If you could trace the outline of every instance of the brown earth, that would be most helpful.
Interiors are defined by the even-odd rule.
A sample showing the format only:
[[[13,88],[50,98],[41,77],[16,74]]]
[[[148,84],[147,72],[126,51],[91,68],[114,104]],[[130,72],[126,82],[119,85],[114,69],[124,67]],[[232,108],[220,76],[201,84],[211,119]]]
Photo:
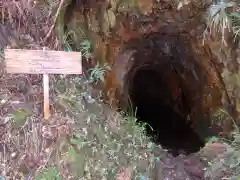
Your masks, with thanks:
[[[97,61],[101,63],[108,62],[113,70],[107,74],[106,81],[99,87],[104,90],[105,101],[114,108],[126,109],[129,105],[128,97],[135,97],[135,107],[139,97],[147,93],[140,88],[154,85],[149,95],[156,94],[151,102],[159,98],[159,102],[164,102],[163,110],[167,101],[170,101],[171,111],[165,117],[175,113],[182,115],[182,120],[178,126],[184,124],[186,119],[190,120],[191,127],[202,139],[210,135],[217,135],[222,132],[229,133],[233,125],[228,123],[224,126],[220,126],[211,119],[211,115],[219,108],[225,105],[230,106],[229,97],[225,95],[225,104],[222,100],[225,89],[220,75],[224,66],[221,61],[224,55],[216,56],[215,50],[219,48],[218,41],[208,37],[203,46],[202,41],[202,34],[207,26],[201,16],[209,2],[201,1],[194,1],[179,10],[176,9],[176,4],[170,1],[152,2],[138,1],[137,8],[128,3],[129,9],[123,1],[116,6],[113,2],[109,7],[109,1],[67,1],[62,13],[56,24],[56,29],[46,42],[42,40],[49,30],[44,22],[50,23],[51,18],[41,19],[41,32],[35,32],[38,27],[33,26],[26,28],[18,29],[24,36],[13,35],[14,30],[9,30],[10,25],[1,25],[1,40],[1,47],[8,45],[16,47],[40,48],[45,45],[52,49],[62,49],[64,39],[56,40],[55,35],[62,37],[66,31],[71,30],[76,34],[70,37],[74,42],[73,49],[79,49],[79,42],[86,37],[93,43],[93,59],[86,63],[85,68],[93,67]],[[41,113],[41,89],[40,84],[41,78],[37,76],[6,76],[2,74],[1,87],[11,93],[11,100],[6,103],[9,107],[2,106],[2,116],[14,109],[21,107],[28,110],[34,108],[39,116]],[[183,179],[205,179],[203,170],[205,166],[199,156],[194,154],[186,157],[166,157],[156,165],[156,179],[177,179],[176,175]],[[230,45],[229,51],[226,58],[236,59],[234,52],[235,47]],[[151,78],[142,81],[138,81],[135,75],[139,73],[140,80],[142,74]],[[131,91],[134,87],[138,87],[138,82],[144,83],[139,85],[140,94]],[[157,108],[155,116],[160,116],[165,113]],[[148,65],[147,72],[142,71],[146,64]],[[144,57],[144,53],[150,53],[151,57]],[[156,81],[161,82],[158,87],[154,87]],[[188,139],[188,142],[195,142],[195,139]],[[24,20],[29,19],[34,20],[27,15]],[[106,21],[106,12],[110,19]],[[154,67],[160,74],[154,72]],[[176,104],[176,109],[171,107]],[[165,66],[165,63],[173,67]],[[186,94],[184,99],[182,92]],[[210,160],[211,155],[207,154]],[[20,25],[25,24],[20,21]],[[7,37],[11,37],[11,42]],[[31,87],[36,84],[36,88]],[[151,84],[150,79],[154,80]],[[13,104],[18,101],[17,105]],[[41,7],[41,3],[37,4]],[[35,164],[32,166],[40,166]]]

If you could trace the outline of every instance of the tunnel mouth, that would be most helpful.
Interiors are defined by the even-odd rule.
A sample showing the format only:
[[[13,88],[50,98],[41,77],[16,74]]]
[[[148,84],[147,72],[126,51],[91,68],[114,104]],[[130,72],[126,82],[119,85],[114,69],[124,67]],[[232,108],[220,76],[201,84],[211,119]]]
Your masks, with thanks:
[[[165,36],[161,36],[157,37],[155,35],[146,37],[146,41],[142,43],[138,42],[133,55],[133,64],[125,80],[128,81],[128,94],[130,98],[132,107],[136,109],[136,113],[138,121],[147,124],[146,129],[147,133],[155,143],[160,144],[163,148],[168,150],[175,156],[179,155],[180,153],[189,154],[197,152],[205,143],[203,138],[195,131],[194,124],[195,119],[193,114],[196,110],[196,104],[199,104],[200,92],[199,84],[200,76],[196,62],[191,54],[191,52],[188,45],[184,44],[179,37]],[[190,69],[186,67],[186,64],[190,66],[191,65]],[[186,48],[188,48],[188,52],[186,54]]]

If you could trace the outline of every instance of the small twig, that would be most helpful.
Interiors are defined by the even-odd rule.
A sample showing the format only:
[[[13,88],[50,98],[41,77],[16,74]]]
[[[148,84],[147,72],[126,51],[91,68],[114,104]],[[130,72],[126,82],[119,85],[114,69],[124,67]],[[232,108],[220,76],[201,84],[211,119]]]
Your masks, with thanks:
[[[49,161],[53,152],[55,147],[56,147],[56,144],[54,144],[51,149],[51,151],[50,151],[48,156],[47,157],[47,158],[44,163],[44,164],[37,168],[36,172],[34,173],[36,174],[46,167],[47,163],[49,163]]]
[[[54,21],[52,25],[45,38],[44,39],[45,42],[50,36],[51,35],[56,23],[58,17],[63,6],[64,2],[64,0],[61,0],[58,7],[56,14],[55,13]]]
[[[73,148],[77,153],[81,153],[80,149],[78,148],[76,144],[72,143],[69,137],[67,137],[67,140],[68,142]]]

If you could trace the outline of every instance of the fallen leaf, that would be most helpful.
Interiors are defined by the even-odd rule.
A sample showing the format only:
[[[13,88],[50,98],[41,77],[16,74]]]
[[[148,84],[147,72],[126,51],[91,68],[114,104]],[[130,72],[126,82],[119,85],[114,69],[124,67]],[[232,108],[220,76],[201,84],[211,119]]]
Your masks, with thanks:
[[[105,19],[107,19],[110,27],[113,28],[115,26],[116,22],[116,17],[113,11],[109,9],[109,10],[106,11],[105,16],[106,16]]]
[[[240,112],[240,100],[237,99],[236,106],[237,113],[238,112]]]
[[[137,1],[138,8],[141,13],[145,15],[150,14],[152,11],[153,5],[153,1],[151,0],[147,0],[149,1],[143,0],[144,1],[138,0],[140,1]]]
[[[119,180],[130,180],[132,175],[132,172],[130,168],[126,168],[122,170],[122,172],[117,175],[116,179]]]

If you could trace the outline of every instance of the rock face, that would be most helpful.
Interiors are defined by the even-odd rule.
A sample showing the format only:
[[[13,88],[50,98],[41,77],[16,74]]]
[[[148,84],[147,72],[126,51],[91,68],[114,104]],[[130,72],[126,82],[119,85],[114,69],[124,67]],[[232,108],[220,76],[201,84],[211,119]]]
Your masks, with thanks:
[[[137,116],[139,120],[146,122],[155,130],[157,131],[157,135],[156,139],[164,146],[175,149],[177,145],[181,149],[188,149],[187,152],[194,152],[204,145],[204,136],[199,138],[197,136],[191,129],[196,129],[196,125],[195,121],[203,117],[201,112],[202,108],[199,103],[202,99],[202,85],[205,80],[202,74],[201,67],[194,58],[191,46],[189,46],[187,37],[180,34],[169,34],[165,35],[157,32],[145,35],[139,39],[129,41],[128,47],[135,51],[132,56],[133,63],[124,78],[123,95],[121,99],[123,99],[124,106],[131,103],[133,107],[137,107]],[[202,132],[207,133],[208,127],[202,126]],[[197,145],[192,147],[188,146],[189,143]]]
[[[212,2],[202,1],[193,1],[184,5],[180,9],[175,1],[150,1],[146,4],[144,0],[140,0],[135,3],[132,1],[127,2],[123,1],[92,1],[82,1],[77,4],[73,0],[74,6],[70,4],[66,11],[65,18],[66,29],[74,32],[72,38],[75,42],[75,48],[81,48],[79,44],[85,35],[89,38],[93,45],[93,58],[102,63],[106,62],[111,65],[112,69],[106,76],[106,80],[102,87],[104,91],[105,100],[114,107],[119,107],[124,108],[129,106],[129,83],[135,71],[143,66],[147,63],[152,64],[157,61],[163,63],[167,61],[162,58],[158,57],[158,59],[143,58],[132,58],[135,56],[142,56],[143,54],[138,53],[139,49],[147,48],[146,46],[151,44],[147,38],[150,37],[155,44],[160,43],[154,47],[161,47],[161,52],[165,52],[169,51],[169,47],[163,44],[169,42],[171,46],[169,54],[173,53],[174,49],[178,51],[180,47],[185,49],[185,54],[189,54],[188,61],[183,61],[184,57],[179,57],[179,66],[184,67],[181,72],[183,85],[188,91],[188,100],[185,104],[185,108],[184,116],[188,115],[195,129],[202,137],[207,134],[216,134],[224,129],[211,120],[210,116],[220,107],[222,107],[222,95],[224,91],[223,84],[221,79],[222,63],[213,51],[216,47],[214,39],[206,39],[203,45],[203,33],[206,27],[205,21],[202,16],[206,8]],[[180,81],[175,79],[180,77],[173,74],[169,68],[162,68],[161,72],[166,74],[166,81],[169,81],[170,90],[173,94],[175,88]],[[88,61],[89,66],[94,66],[97,61]],[[177,55],[184,56],[184,49]],[[196,78],[198,75],[200,77],[198,85]],[[176,111],[184,111],[175,108]],[[186,104],[191,107],[186,108]],[[202,132],[203,128],[207,132]]]
[[[204,164],[202,163],[201,162],[200,158],[192,156],[184,157],[179,156],[179,157],[174,158],[170,157],[167,157],[162,161],[156,164],[157,170],[157,178],[155,179],[171,180],[200,180],[204,179]]]
[[[193,154],[189,156],[184,156],[184,155],[176,157],[172,157],[171,155],[168,155],[156,164],[155,170],[156,176],[156,180],[202,180],[213,179],[215,180],[224,178],[224,175],[231,173],[231,171],[225,167],[220,165],[215,169],[211,169],[207,171],[210,171],[206,173],[205,171],[207,168],[208,162],[210,162],[215,158],[219,156],[220,157],[224,157],[225,154],[228,154],[233,150],[229,145],[220,143],[208,143],[204,148],[203,147],[199,153]],[[207,159],[207,163],[205,160],[203,159]]]
[[[203,45],[203,33],[206,28],[206,24],[202,16],[205,10],[211,2],[207,1],[195,1],[180,3],[180,1],[154,1],[152,0],[147,3],[143,0],[133,1],[113,0],[109,1],[105,0],[91,0],[87,1],[67,0],[56,24],[55,33],[61,37],[59,41],[64,45],[64,41],[73,40],[72,47],[76,50],[82,50],[85,57],[87,56],[83,44],[79,43],[88,38],[92,43],[92,49],[93,56],[92,60],[84,61],[84,67],[92,67],[98,62],[102,64],[107,62],[113,70],[107,73],[105,82],[100,86],[104,91],[105,101],[112,106],[117,108],[119,107],[123,109],[129,106],[130,87],[129,83],[132,79],[135,73],[147,63],[150,64],[157,62],[164,64],[167,60],[161,57],[147,58],[132,58],[135,56],[143,56],[141,49],[146,49],[147,44],[151,46],[150,38],[155,44],[155,49],[160,48],[159,52],[168,54],[168,59],[175,50],[175,63],[179,57],[178,68],[178,74],[174,73],[171,68],[162,66],[158,70],[161,74],[165,74],[165,82],[161,84],[168,84],[161,96],[171,101],[171,106],[177,105],[173,109],[177,112],[190,119],[191,125],[203,137],[207,134],[215,134],[221,131],[229,132],[231,128],[231,123],[220,124],[212,121],[210,117],[217,109],[223,105],[228,106],[230,101],[229,96],[225,96],[227,91],[235,92],[230,96],[237,96],[239,89],[232,87],[231,77],[236,75],[236,73],[229,72],[226,67],[234,70],[233,65],[237,58],[236,45],[232,44],[223,51],[226,53],[219,53],[219,49],[221,45],[216,39],[206,38]],[[174,97],[180,97],[180,91],[184,91],[186,95],[182,96],[179,101],[172,101]],[[9,39],[1,38],[2,47],[9,43]],[[4,24],[0,30],[0,35],[7,32]],[[44,23],[40,34],[46,34],[46,28]],[[166,91],[168,90],[173,98],[168,98]],[[69,37],[64,40],[65,33],[69,33]],[[228,82],[229,86],[224,87],[224,81]],[[33,35],[36,28],[30,28]],[[32,41],[36,41],[37,37],[32,37]],[[29,11],[30,12],[34,11],[32,7]],[[184,54],[188,54],[187,59]],[[36,11],[39,16],[41,13]],[[46,20],[42,18],[41,22]],[[202,132],[203,129],[208,132]],[[51,46],[55,46],[53,42]],[[199,80],[195,79],[199,76]],[[232,105],[232,109],[236,108]],[[207,128],[211,125],[211,129]],[[180,104],[185,104],[184,107]]]

